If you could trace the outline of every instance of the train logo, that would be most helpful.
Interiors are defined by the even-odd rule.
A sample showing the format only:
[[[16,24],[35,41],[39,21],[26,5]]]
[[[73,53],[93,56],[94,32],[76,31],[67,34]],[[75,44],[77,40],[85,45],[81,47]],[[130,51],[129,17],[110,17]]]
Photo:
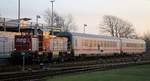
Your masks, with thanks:
[[[26,38],[17,38],[16,41],[17,43],[21,43],[25,44],[27,42]]]

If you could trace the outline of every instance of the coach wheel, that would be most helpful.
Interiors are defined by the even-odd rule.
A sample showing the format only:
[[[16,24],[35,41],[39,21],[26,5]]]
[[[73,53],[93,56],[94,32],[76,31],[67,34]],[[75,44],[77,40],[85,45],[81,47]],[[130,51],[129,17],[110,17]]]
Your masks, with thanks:
[[[58,61],[59,59],[59,62],[64,62],[64,58],[63,57],[59,57]]]
[[[52,53],[48,53],[47,60],[48,58],[48,62],[52,62]]]
[[[59,56],[58,61],[60,62],[64,62],[64,56],[62,52],[59,52]]]
[[[137,60],[138,62],[142,60],[140,55],[137,55]]]
[[[140,61],[140,57],[138,56],[134,56],[133,59],[134,62]]]

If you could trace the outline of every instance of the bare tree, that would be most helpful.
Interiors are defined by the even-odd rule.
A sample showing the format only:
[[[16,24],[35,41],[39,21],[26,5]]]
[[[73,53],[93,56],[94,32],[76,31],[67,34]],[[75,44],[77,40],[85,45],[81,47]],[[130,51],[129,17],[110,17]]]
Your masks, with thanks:
[[[150,49],[150,32],[148,32],[144,34],[143,39],[145,40],[146,44],[146,49],[149,53],[150,51],[149,52]]]
[[[75,31],[76,30],[76,26],[73,20],[73,19],[72,15],[62,16],[58,14],[58,13],[54,11],[53,14],[53,24],[56,28],[57,27],[61,28],[61,31],[67,31],[67,32],[71,31]],[[46,23],[50,26],[51,26],[51,22],[52,20],[51,19],[52,15],[51,10],[47,9],[44,14],[44,16]]]
[[[64,17],[65,22],[64,20],[63,32],[64,31],[68,31],[66,32],[72,31],[76,31],[77,30],[76,26],[77,27],[73,19],[72,15],[67,15],[67,17]]]
[[[135,32],[136,31],[132,28],[132,24],[119,18],[115,16],[107,15],[106,14],[103,18],[103,24],[100,25],[100,29],[104,32],[109,33],[113,36],[118,37],[132,37],[136,35]]]
[[[101,28],[103,32],[107,32],[111,34],[112,36],[116,36],[114,34],[114,24],[113,26],[114,22],[113,23],[114,20],[112,19],[115,19],[110,16],[104,16],[103,19],[104,19],[103,22],[105,23],[101,24],[100,28]]]

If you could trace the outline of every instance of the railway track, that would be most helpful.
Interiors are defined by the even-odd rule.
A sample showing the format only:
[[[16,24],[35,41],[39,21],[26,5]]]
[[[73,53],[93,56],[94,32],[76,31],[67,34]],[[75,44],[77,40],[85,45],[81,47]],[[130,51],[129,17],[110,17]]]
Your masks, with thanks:
[[[64,67],[75,66],[88,65],[96,64],[98,62],[95,60],[91,60],[89,61],[79,61],[71,62],[57,63],[44,64],[44,66],[49,67],[57,68],[58,67]],[[22,65],[5,65],[3,66],[4,65],[0,66],[0,70],[1,74],[3,72],[11,72],[18,71],[22,70]],[[42,68],[41,67],[40,64],[36,64],[32,65],[27,65],[25,66],[26,70],[30,69],[34,70],[38,70]]]
[[[98,59],[96,60],[92,60],[94,59],[90,60],[76,61],[67,62],[61,63],[56,63],[58,62],[54,63],[46,64],[43,66],[50,67],[54,67],[55,68],[60,67],[64,67],[75,66],[73,67],[84,65],[93,65],[98,64],[113,63],[126,62],[130,62],[134,60],[130,57],[125,57],[124,59],[124,56],[122,60],[122,58],[115,57],[117,58],[107,58],[99,60]],[[4,66],[0,66],[0,72],[11,72],[18,71],[22,70],[22,65],[6,65]],[[41,68],[42,67],[38,64],[33,64],[35,65],[27,65],[25,66],[26,70],[30,69],[35,70],[40,70]],[[150,58],[150,54],[144,54],[143,58],[142,56],[142,61],[147,60],[149,60]],[[105,61],[106,62],[101,62],[101,61]]]
[[[146,64],[150,64],[150,60],[147,61],[133,62],[116,63],[102,64],[89,65],[83,66],[79,66],[73,67],[75,66],[69,67],[53,68],[49,68],[41,70],[23,71],[25,72],[18,71],[20,72],[14,72],[0,73],[0,80],[3,81],[17,81],[28,80],[32,80],[30,79],[34,80],[32,81],[40,79],[47,76],[51,76],[63,74],[70,73],[72,73],[86,71],[100,71],[107,70],[111,69],[124,67],[136,65]]]

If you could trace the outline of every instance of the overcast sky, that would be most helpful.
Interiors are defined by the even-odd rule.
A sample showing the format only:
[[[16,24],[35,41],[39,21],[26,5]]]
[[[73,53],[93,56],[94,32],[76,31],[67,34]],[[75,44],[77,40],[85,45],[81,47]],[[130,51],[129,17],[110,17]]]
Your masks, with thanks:
[[[102,17],[105,15],[113,15],[119,17],[132,23],[137,33],[141,35],[145,32],[150,32],[150,0],[55,0],[54,6],[54,10],[58,12],[59,14],[63,15],[72,14],[76,23],[78,27],[78,31],[76,32],[83,32],[83,24],[87,24],[86,33],[99,34],[99,32],[98,27],[102,20]],[[32,18],[32,21],[35,21],[35,16],[37,15],[41,15],[42,18],[44,12],[48,7],[51,8],[51,5],[50,0],[21,0],[21,17],[27,17]],[[2,16],[9,18],[17,18],[17,1],[19,0],[1,0],[0,5],[0,12]],[[43,22],[43,18],[39,20],[42,22]]]

